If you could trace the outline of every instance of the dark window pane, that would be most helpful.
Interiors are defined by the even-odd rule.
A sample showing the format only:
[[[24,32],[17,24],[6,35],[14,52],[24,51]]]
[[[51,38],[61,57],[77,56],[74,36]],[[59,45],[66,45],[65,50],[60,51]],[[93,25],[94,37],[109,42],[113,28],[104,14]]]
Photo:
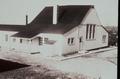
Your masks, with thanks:
[[[82,38],[80,36],[79,40],[80,44],[82,42]]]
[[[92,29],[92,25],[90,25],[90,30],[89,35],[89,39],[91,39]]]
[[[74,38],[71,38],[71,44],[73,44],[74,40]]]
[[[103,35],[102,40],[104,44],[106,41],[106,35]]]
[[[88,34],[89,24],[87,24],[86,29],[86,39],[88,39]]]
[[[20,39],[20,43],[22,43],[22,39]]]
[[[68,38],[68,44],[70,44],[70,38]]]
[[[93,25],[93,40],[95,36],[95,25]]]
[[[39,44],[40,45],[44,44],[43,43],[43,38],[39,37],[38,36]]]

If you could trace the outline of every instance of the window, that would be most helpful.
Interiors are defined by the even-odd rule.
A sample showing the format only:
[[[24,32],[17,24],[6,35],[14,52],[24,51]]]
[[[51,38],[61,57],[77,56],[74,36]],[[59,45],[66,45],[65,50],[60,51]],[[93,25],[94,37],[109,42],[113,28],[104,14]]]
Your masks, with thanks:
[[[42,45],[43,43],[43,38],[42,37],[38,37],[39,43],[39,45]]]
[[[92,25],[90,25],[90,30],[89,35],[89,39],[91,39],[92,29]]]
[[[95,25],[93,25],[93,37],[92,37],[94,40],[95,36]]]
[[[88,34],[89,24],[87,24],[86,29],[86,39],[88,39]]]
[[[87,24],[86,29],[86,39],[88,40],[95,39],[95,26],[97,25],[93,24]]]
[[[74,38],[71,38],[71,44],[73,44],[74,40]]]
[[[68,38],[68,44],[70,44],[70,38]]]
[[[103,43],[107,42],[106,41],[106,35],[103,35],[102,38]]]
[[[30,40],[27,40],[28,43],[30,43]]]
[[[82,37],[80,37],[79,40],[80,44],[82,41]]]
[[[47,43],[48,42],[48,38],[44,38],[44,43]]]
[[[44,38],[44,44],[49,44],[50,45],[55,44],[57,40],[50,39],[48,38]]]
[[[73,38],[68,38],[68,45],[70,45],[74,44],[74,38],[72,37]]]
[[[20,39],[20,43],[24,42],[22,41],[24,40]]]
[[[5,38],[6,43],[8,40],[8,35],[6,33]]]

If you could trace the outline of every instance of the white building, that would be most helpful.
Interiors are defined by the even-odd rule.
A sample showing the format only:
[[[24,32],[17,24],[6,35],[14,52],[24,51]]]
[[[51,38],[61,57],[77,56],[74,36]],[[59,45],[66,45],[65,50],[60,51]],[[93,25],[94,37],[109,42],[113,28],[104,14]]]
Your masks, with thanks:
[[[11,48],[13,48],[17,50],[20,50],[28,52],[40,52],[42,56],[43,55],[47,56],[62,55],[66,53],[71,53],[80,51],[84,50],[88,50],[95,49],[108,46],[108,33],[105,29],[101,24],[99,18],[93,5],[68,5],[66,6],[55,6],[54,8],[50,6],[49,7],[45,7],[40,13],[32,22],[28,24],[24,27],[20,27],[22,28],[22,30],[16,29],[13,30],[17,32],[9,36],[9,34],[8,33],[8,37],[4,35],[5,40],[10,40],[11,37],[13,41],[10,47]],[[1,25],[0,25],[1,28],[3,26]],[[9,39],[6,38],[10,37],[9,38]],[[15,40],[20,40],[18,41]],[[8,45],[7,42],[6,44]],[[12,29],[12,26],[11,27]],[[5,28],[4,29],[5,31]]]

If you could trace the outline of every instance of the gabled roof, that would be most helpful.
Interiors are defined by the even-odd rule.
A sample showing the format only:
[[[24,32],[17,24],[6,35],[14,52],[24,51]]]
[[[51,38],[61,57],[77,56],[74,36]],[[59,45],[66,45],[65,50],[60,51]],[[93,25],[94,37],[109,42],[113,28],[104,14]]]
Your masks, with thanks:
[[[22,31],[24,29],[25,25],[8,25],[0,24],[0,30],[7,31]]]
[[[69,5],[67,6],[58,6],[58,20],[57,24],[52,24],[53,14],[53,7],[45,7],[42,11],[31,23],[27,25],[25,29],[14,35],[12,36],[19,37],[30,38],[40,33],[54,33],[63,34],[67,32],[76,26],[80,24],[86,15],[90,8],[94,8],[94,6],[92,5]]]
[[[32,25],[37,24],[52,24],[53,12],[53,7],[46,7],[39,13],[40,14],[36,16],[34,20],[33,18],[33,20],[30,24]]]

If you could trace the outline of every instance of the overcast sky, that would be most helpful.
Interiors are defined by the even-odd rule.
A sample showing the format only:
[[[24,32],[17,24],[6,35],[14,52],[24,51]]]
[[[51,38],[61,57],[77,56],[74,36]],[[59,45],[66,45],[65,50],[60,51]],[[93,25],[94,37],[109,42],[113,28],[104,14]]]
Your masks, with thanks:
[[[40,12],[45,6],[57,4],[58,5],[87,5],[91,4],[96,6],[95,7],[101,22],[104,25],[111,25],[109,26],[113,25],[117,26],[118,22],[118,0],[0,0],[0,24],[25,24],[25,15],[28,14],[29,18],[29,22],[31,22]]]

